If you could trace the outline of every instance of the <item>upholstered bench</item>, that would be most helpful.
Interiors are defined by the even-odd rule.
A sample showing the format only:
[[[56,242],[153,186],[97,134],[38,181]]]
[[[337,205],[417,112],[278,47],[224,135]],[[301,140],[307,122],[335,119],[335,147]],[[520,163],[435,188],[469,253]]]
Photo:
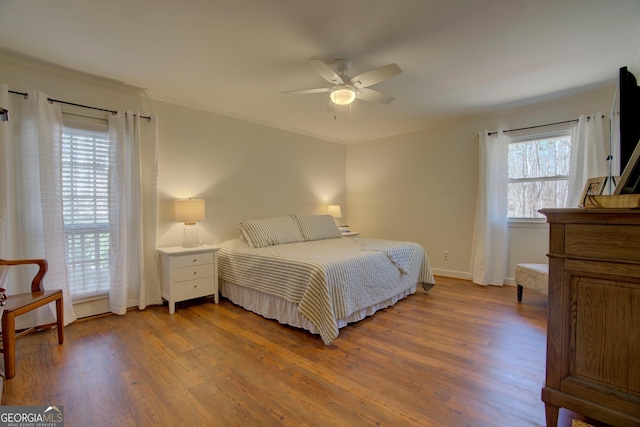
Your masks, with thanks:
[[[523,288],[531,289],[542,293],[546,295],[548,294],[548,279],[549,271],[548,264],[517,264],[515,272],[515,281],[517,285],[517,298],[519,302],[522,301]]]

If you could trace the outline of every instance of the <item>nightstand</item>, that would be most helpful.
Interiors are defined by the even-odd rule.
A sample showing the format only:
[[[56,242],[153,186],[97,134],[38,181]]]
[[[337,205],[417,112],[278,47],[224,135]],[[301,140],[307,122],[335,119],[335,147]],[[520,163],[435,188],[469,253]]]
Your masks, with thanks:
[[[162,297],[168,301],[170,315],[175,312],[175,303],[200,297],[213,295],[215,304],[219,303],[217,268],[217,253],[220,247],[209,245],[201,245],[193,248],[173,247],[157,248],[160,255],[160,266],[162,285]]]

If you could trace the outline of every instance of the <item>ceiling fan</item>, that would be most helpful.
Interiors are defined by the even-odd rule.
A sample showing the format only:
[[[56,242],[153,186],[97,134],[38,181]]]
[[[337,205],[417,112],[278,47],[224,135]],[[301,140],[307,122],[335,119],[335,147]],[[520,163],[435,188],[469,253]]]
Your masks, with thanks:
[[[309,63],[326,81],[332,84],[331,87],[297,90],[281,92],[284,94],[299,94],[330,93],[330,98],[332,102],[338,105],[347,105],[358,99],[365,101],[383,104],[390,104],[395,98],[391,96],[369,88],[369,87],[388,79],[403,72],[398,65],[394,63],[365,72],[354,77],[350,77],[345,74],[353,63],[347,59],[338,59],[333,61],[333,68],[323,61],[318,59],[309,59]]]

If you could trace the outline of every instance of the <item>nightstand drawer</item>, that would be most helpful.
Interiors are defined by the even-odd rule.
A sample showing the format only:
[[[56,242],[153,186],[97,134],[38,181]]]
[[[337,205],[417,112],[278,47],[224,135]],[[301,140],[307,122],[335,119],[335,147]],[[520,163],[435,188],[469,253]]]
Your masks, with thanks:
[[[210,295],[215,292],[214,282],[210,277],[180,282],[175,284],[174,293],[174,297],[179,300],[186,296],[195,297]]]
[[[175,256],[172,260],[172,264],[174,268],[178,268],[190,266],[194,265],[209,264],[213,264],[213,253],[208,252],[206,253],[198,253],[189,255]]]
[[[214,268],[213,264],[205,264],[201,265],[196,265],[187,267],[175,268],[173,277],[175,282],[179,282],[196,279],[209,277],[213,276],[214,272]]]

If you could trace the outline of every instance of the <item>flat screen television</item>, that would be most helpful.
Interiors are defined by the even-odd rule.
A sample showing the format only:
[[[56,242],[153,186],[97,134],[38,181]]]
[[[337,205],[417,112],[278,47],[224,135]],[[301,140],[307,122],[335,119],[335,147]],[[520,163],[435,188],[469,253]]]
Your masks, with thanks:
[[[619,69],[619,102],[618,111],[619,115],[620,149],[620,165],[621,177],[613,194],[640,194],[640,91],[635,76],[625,66]]]

